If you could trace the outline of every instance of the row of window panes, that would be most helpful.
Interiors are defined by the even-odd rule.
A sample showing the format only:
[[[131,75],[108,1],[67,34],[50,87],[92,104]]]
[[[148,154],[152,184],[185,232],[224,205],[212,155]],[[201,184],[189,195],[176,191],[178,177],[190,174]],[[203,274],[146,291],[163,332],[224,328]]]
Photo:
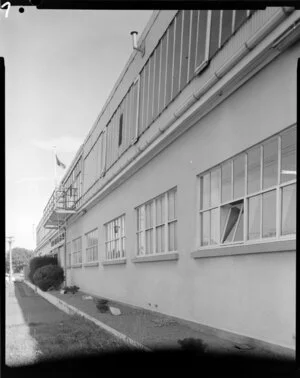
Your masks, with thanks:
[[[156,198],[137,208],[137,252],[138,256],[143,255],[149,255],[157,253],[164,253],[166,250],[171,251],[177,250],[177,234],[176,229],[177,225],[176,212],[176,190],[172,189],[172,190]]]
[[[253,148],[216,168],[201,177],[201,198],[200,209],[203,210],[217,206],[221,203],[225,203],[269,188],[289,181],[296,178],[296,126],[280,134],[280,136],[271,138],[261,145]],[[279,162],[281,165],[280,177],[278,174]]]
[[[214,169],[200,177],[200,222],[201,246],[235,242],[295,234],[296,218],[296,126],[284,131],[278,136],[272,138]],[[247,217],[247,230],[244,231],[244,213]],[[277,217],[279,221],[279,227],[275,226]],[[278,173],[280,166],[280,176]],[[278,207],[280,202],[280,212]]]
[[[191,79],[197,74],[199,67],[213,56],[247,19],[254,11],[240,10],[181,10],[176,15],[149,58],[139,75],[139,80],[132,85],[108,123],[105,131],[106,146],[95,146],[96,150],[100,149],[100,154],[106,161],[105,169],[109,169],[122,153],[157,117],[180,92]],[[91,155],[90,159],[85,159],[85,172],[84,183],[85,191],[92,185],[99,176],[95,169],[95,164],[90,162],[94,159]]]
[[[246,10],[215,10],[211,11],[205,10],[183,10],[178,12],[176,16],[159,42],[140,74],[140,99],[139,134],[143,132],[161,112],[178,94],[185,86],[197,73],[197,69],[215,53],[242,24],[251,13]]]
[[[201,245],[203,246],[227,243],[241,242],[245,240],[255,240],[276,237],[276,228],[277,208],[276,204],[277,200],[276,191],[279,190],[281,198],[281,209],[280,236],[295,235],[296,229],[296,184],[291,184],[249,198],[233,205],[227,205],[210,210],[201,212]],[[244,234],[244,201],[247,201],[248,207],[248,224],[246,237]]]
[[[125,215],[124,215],[110,222],[106,226],[106,259],[109,260],[117,259],[125,257]]]

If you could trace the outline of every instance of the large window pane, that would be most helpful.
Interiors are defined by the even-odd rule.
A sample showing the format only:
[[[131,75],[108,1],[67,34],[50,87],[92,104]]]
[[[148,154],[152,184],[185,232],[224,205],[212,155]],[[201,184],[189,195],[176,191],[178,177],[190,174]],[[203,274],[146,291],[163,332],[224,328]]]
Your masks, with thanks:
[[[208,208],[210,205],[210,173],[207,173],[207,174],[201,177],[201,207],[199,208],[203,209]]]
[[[160,80],[160,87],[159,102],[159,106],[158,113],[160,113],[164,108],[165,88],[166,74],[167,64],[166,66],[167,50],[167,32],[162,39],[161,46],[161,61]]]
[[[145,98],[144,94],[145,80],[145,70],[144,68],[140,76],[140,84],[139,103],[139,118],[138,122],[139,126],[138,125],[139,135],[141,134],[141,133],[144,129],[144,124],[143,119],[144,121],[145,102],[144,98]]]
[[[264,143],[263,148],[263,187],[264,189],[277,184],[278,178],[278,138],[274,138]]]
[[[156,47],[155,64],[155,70],[154,89],[154,93],[153,112],[153,118],[154,120],[157,116],[158,114],[158,110],[159,90],[159,78],[161,69],[160,66],[161,46],[161,42],[157,48]]]
[[[212,10],[211,21],[210,41],[209,54],[210,59],[216,52],[218,50],[219,38],[220,17],[220,10]]]
[[[222,21],[222,26],[221,43],[221,47],[227,41],[232,33],[232,19],[233,11],[231,10],[223,10]]]
[[[263,194],[263,215],[262,213],[263,220],[262,229],[263,237],[275,237],[276,235],[276,190],[269,192]]]
[[[236,10],[235,13],[235,18],[234,31],[236,31],[243,23],[247,18],[247,10]]]
[[[168,193],[168,220],[172,220],[176,218],[176,191],[173,190]]]
[[[215,209],[211,210],[211,229],[210,240],[210,244],[218,244],[219,242],[220,221],[219,216],[219,209]]]
[[[208,245],[209,244],[210,236],[210,211],[205,212],[201,213],[201,245],[204,246]]]
[[[220,173],[220,168],[218,168],[211,171],[211,186],[210,190],[211,196],[211,202],[210,206],[213,206],[211,207],[218,205],[220,202],[220,177],[221,171]]]
[[[166,197],[162,196],[157,199],[156,200],[156,225],[157,225],[161,224],[165,222],[164,215],[165,202],[165,198]]]
[[[138,255],[144,255],[145,253],[145,239],[144,235],[145,235],[143,232],[138,234]]]
[[[168,46],[167,67],[167,71],[166,92],[166,99],[165,106],[166,106],[170,103],[172,92],[171,94],[172,89],[173,73],[173,61],[174,41],[174,21],[173,21],[169,28],[168,35]]]
[[[184,17],[183,36],[182,47],[181,58],[180,89],[181,90],[183,89],[187,82],[188,65],[189,61],[189,44],[190,38],[189,40],[190,32],[190,15],[191,11],[189,10],[185,10],[184,13]]]
[[[149,85],[149,97],[148,108],[147,117],[146,128],[152,122],[153,118],[153,96],[154,80],[154,76],[155,60],[155,56],[153,53],[149,61],[150,65]]]
[[[146,231],[146,254],[152,254],[153,252],[153,229],[151,229]]]
[[[173,82],[172,99],[176,97],[176,96],[179,92],[180,69],[181,48],[182,44],[181,42],[182,34],[182,29],[183,11],[180,11],[176,17],[176,21],[175,42],[175,46],[174,63]]]
[[[177,243],[176,239],[177,237],[176,232],[177,222],[173,222],[168,224],[168,237],[169,251],[176,251],[177,249]]]
[[[207,19],[208,11],[206,10],[197,11],[201,14],[199,14],[198,28],[197,47],[196,68],[199,67],[202,62],[205,61],[206,40],[207,30]]]
[[[243,205],[242,203],[239,203],[235,205],[230,205],[229,215],[227,217],[222,238],[222,242],[232,242],[238,222],[240,217],[240,213]]]
[[[247,178],[248,194],[255,193],[253,192],[258,192],[260,189],[260,168],[261,170],[260,163],[261,160],[260,155],[260,151],[261,151],[260,147],[258,147],[253,149],[247,153],[247,168],[248,174]]]
[[[233,192],[234,198],[236,198],[244,196],[245,192],[245,155],[243,154],[233,160],[233,175],[234,173],[233,182]]]
[[[296,143],[297,139],[296,131],[296,127],[294,127],[281,135],[281,183],[296,179]]]
[[[221,182],[222,200],[223,203],[232,199],[232,174],[231,161],[228,162],[222,165],[221,170],[222,184]]]
[[[165,248],[164,246],[165,234],[165,226],[160,226],[156,228],[156,253],[160,253],[164,252]]]
[[[234,240],[235,242],[239,241],[243,241],[244,239],[244,208],[242,207],[239,218],[235,233]]]
[[[248,239],[250,240],[254,239],[258,239],[260,238],[260,234],[261,216],[260,217],[261,211],[261,198],[260,196],[250,197],[248,204]]]
[[[145,206],[146,223],[146,229],[152,227],[153,227],[153,203],[151,202]]]
[[[142,130],[145,130],[147,125],[147,115],[148,111],[149,93],[149,60],[145,67],[144,72],[145,76],[144,85],[144,98],[143,102],[144,102],[143,115],[143,119],[142,126],[143,124]]]
[[[200,11],[194,10],[192,10],[191,25],[191,44],[190,48],[189,67],[189,80],[191,80],[194,75],[195,67],[195,59],[196,59],[195,55],[196,51],[197,33],[198,13]]]
[[[284,235],[295,234],[296,230],[296,184],[292,184],[282,188],[282,209],[281,230],[281,234]]]

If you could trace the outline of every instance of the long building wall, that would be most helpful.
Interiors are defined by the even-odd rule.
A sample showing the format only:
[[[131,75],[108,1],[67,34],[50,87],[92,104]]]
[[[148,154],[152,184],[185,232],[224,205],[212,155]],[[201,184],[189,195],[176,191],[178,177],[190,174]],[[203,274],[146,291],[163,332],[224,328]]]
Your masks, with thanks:
[[[296,123],[296,71],[300,48],[299,42],[276,59],[154,158],[150,162],[67,228],[67,242],[82,236],[83,266],[71,269],[68,274],[71,283],[79,286],[84,291],[194,321],[214,327],[294,349],[295,319],[295,251],[250,254],[209,258],[195,258],[190,254],[197,249],[197,187],[197,175]],[[177,239],[179,259],[166,261],[132,262],[137,253],[136,236],[136,207],[174,187],[177,187]],[[102,265],[105,256],[105,224],[125,213],[126,264]],[[99,235],[98,247],[99,265],[85,266],[86,233],[97,228]]]

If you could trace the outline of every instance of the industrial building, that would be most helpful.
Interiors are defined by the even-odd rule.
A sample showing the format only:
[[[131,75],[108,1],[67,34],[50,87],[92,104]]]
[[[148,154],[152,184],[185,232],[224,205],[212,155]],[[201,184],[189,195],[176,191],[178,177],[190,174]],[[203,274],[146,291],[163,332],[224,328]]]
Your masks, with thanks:
[[[155,11],[137,42],[129,59],[95,122],[59,185],[54,191],[46,206],[37,230],[37,255],[56,253],[65,271],[67,285],[77,285],[84,292],[166,314],[200,324],[215,332],[249,339],[268,348],[295,350],[295,276],[296,242],[296,95],[297,63],[300,56],[300,11],[290,7],[271,7],[261,10],[185,10]]]

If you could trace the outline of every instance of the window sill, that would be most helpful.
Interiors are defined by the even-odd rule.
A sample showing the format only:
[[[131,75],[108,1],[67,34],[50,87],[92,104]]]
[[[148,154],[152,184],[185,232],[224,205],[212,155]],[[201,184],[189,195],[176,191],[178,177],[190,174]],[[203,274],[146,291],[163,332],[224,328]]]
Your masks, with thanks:
[[[150,262],[165,261],[179,260],[179,256],[178,252],[174,252],[172,253],[167,253],[163,255],[154,255],[137,257],[131,260],[134,263]]]
[[[110,260],[106,260],[102,262],[102,265],[107,266],[111,265],[115,265],[126,264],[127,260],[123,258],[123,259]]]
[[[85,262],[84,267],[90,267],[99,266],[99,262],[88,262],[90,263],[86,263]]]
[[[296,251],[296,240],[280,240],[276,241],[268,242],[252,244],[234,245],[223,247],[200,249],[192,252],[191,255],[194,259],[201,258],[215,257],[252,254],[264,253],[281,252]]]
[[[77,265],[72,265],[71,268],[81,268],[82,266],[82,264],[75,264]]]

